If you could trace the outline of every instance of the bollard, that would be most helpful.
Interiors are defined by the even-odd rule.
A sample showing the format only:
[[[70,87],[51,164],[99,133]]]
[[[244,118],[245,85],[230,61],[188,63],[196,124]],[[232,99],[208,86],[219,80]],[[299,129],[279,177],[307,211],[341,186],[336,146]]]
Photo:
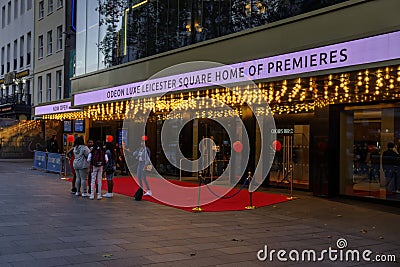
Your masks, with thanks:
[[[200,206],[200,194],[202,181],[202,179],[203,181],[201,172],[199,172],[198,177],[199,182],[198,191],[198,203],[197,207],[195,207],[191,210],[194,212],[201,212],[202,210],[202,208]]]
[[[257,207],[253,205],[252,200],[252,193],[254,193],[249,191],[249,197],[250,199],[249,206],[246,206],[245,209],[250,210],[254,209]],[[250,170],[248,173],[248,177],[247,180],[248,178],[249,187],[250,189],[250,185],[252,178]]]

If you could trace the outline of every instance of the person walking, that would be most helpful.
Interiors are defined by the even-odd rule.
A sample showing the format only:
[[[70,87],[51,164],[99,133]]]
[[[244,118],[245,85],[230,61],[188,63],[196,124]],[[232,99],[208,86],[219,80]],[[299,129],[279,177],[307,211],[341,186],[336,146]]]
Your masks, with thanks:
[[[76,174],[75,170],[73,166],[74,159],[74,155],[73,151],[76,145],[76,139],[75,138],[73,147],[72,147],[67,151],[66,156],[69,162],[70,167],[72,172],[73,177],[72,180],[72,185],[71,192],[72,194],[76,194],[77,191],[76,186]]]
[[[145,183],[147,190],[145,194],[143,195],[147,196],[151,196],[152,194],[148,183],[146,177],[146,172],[145,167],[149,165],[150,163],[150,150],[146,145],[145,141],[143,139],[141,142],[141,146],[133,153],[133,157],[138,160],[137,173],[137,177],[141,188],[144,189],[143,185],[143,181]]]
[[[113,186],[114,184],[113,179],[116,168],[116,163],[115,165],[116,159],[116,155],[114,147],[112,143],[107,141],[106,146],[106,151],[105,153],[108,160],[107,160],[105,168],[107,183],[107,193],[102,196],[108,198],[113,198]]]
[[[102,183],[103,171],[103,167],[108,160],[108,158],[103,149],[101,141],[96,141],[95,145],[89,155],[87,161],[91,163],[92,168],[91,187],[90,199],[94,200],[95,188],[95,184],[97,180],[97,198],[98,200],[102,199],[101,192]]]
[[[89,149],[84,143],[83,137],[79,137],[76,139],[76,143],[73,151],[74,155],[73,169],[74,168],[75,169],[76,177],[76,188],[77,190],[75,195],[78,196],[80,195],[80,190],[82,187],[82,197],[86,197],[88,196],[86,183],[89,164],[87,160],[88,157],[90,152]]]

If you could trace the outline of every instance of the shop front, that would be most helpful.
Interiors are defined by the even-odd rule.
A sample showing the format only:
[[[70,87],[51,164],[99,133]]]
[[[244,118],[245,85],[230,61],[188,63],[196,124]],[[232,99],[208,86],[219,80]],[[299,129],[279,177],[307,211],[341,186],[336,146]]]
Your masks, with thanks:
[[[396,144],[400,134],[398,127],[398,108],[400,101],[400,26],[394,12],[399,3],[394,0],[380,1],[355,1],[318,13],[300,16],[284,22],[273,23],[245,33],[240,33],[133,62],[73,78],[73,107],[82,108],[82,115],[88,122],[87,134],[105,140],[106,135],[112,135],[117,143],[132,150],[138,146],[142,135],[148,136],[152,162],[159,173],[176,177],[196,177],[196,173],[185,171],[180,168],[185,158],[194,161],[202,157],[202,139],[212,140],[211,153],[214,160],[201,171],[211,181],[225,173],[240,147],[235,141],[241,139],[244,132],[248,133],[250,155],[246,163],[246,171],[255,172],[260,163],[265,175],[260,181],[264,186],[288,187],[291,182],[296,189],[308,190],[319,196],[331,196],[344,195],[396,201],[399,189],[396,168],[385,171],[383,156],[389,142]],[[148,116],[140,123],[146,123],[145,131],[134,131],[125,124],[125,119],[138,119],[148,111]],[[164,125],[169,125],[177,139],[165,143],[161,138]],[[234,140],[228,138],[230,132],[216,118],[222,118],[235,134]],[[209,105],[198,102],[190,107],[189,102],[198,98],[210,99]],[[198,60],[219,61],[226,65],[208,66]],[[196,62],[197,68],[185,67],[184,61]],[[265,119],[273,114],[274,124],[269,126]],[[338,28],[331,24],[338,21],[347,26]],[[218,104],[229,106],[230,111],[220,110]],[[163,75],[153,76],[164,69],[168,70]],[[262,142],[265,135],[269,136],[268,142]],[[247,80],[253,81],[254,85],[245,84]],[[168,115],[178,110],[178,116]],[[359,23],[352,23],[356,16]],[[388,14],[382,19],[381,13]],[[285,31],[285,41],[281,39]],[[177,65],[179,69],[169,69]]]
[[[199,158],[201,153],[200,141],[206,137],[215,141],[215,156],[211,165],[203,170],[203,175],[211,180],[219,178],[228,166],[233,152],[233,144],[225,128],[216,122],[215,118],[224,118],[229,125],[235,124],[237,118],[243,121],[252,142],[250,145],[251,155],[247,169],[254,172],[259,155],[260,139],[259,127],[252,113],[248,114],[247,101],[258,102],[257,97],[270,98],[269,107],[274,115],[275,126],[271,132],[276,138],[268,145],[274,148],[275,152],[272,164],[263,185],[286,187],[293,181],[293,188],[311,190],[317,195],[331,195],[337,185],[336,194],[355,196],[365,196],[388,199],[396,199],[398,187],[394,186],[398,180],[388,181],[383,171],[371,171],[370,150],[375,147],[377,154],[380,158],[388,142],[396,142],[400,138],[399,119],[400,65],[388,65],[388,66],[356,70],[347,72],[265,82],[258,82],[257,86],[262,92],[259,96],[253,95],[249,97],[252,88],[244,88],[233,103],[233,92],[228,87],[200,88],[193,91],[184,90],[174,94],[169,93],[159,98],[135,98],[98,104],[90,104],[84,108],[83,116],[89,119],[89,136],[98,135],[98,140],[106,140],[106,135],[113,135],[117,143],[124,145],[131,151],[139,145],[140,133],[131,133],[124,125],[128,107],[134,107],[134,115],[139,116],[153,103],[146,127],[146,134],[149,138],[153,164],[160,174],[178,177],[196,176],[196,174],[182,171],[180,167],[182,159],[178,151],[186,158],[194,160]],[[178,103],[198,96],[202,96],[229,104],[233,109],[235,114],[219,112],[217,108],[208,109],[203,113],[205,107],[200,104],[191,108],[182,109],[182,114],[195,113],[194,119],[186,123],[184,119],[174,120],[176,132],[172,133],[178,137],[177,142],[162,144],[161,133],[164,124],[169,120],[168,115],[176,108]],[[92,99],[83,94],[74,96],[80,101]],[[116,88],[93,92],[98,95]],[[286,88],[295,88],[290,93]],[[266,110],[265,106],[257,106]]]

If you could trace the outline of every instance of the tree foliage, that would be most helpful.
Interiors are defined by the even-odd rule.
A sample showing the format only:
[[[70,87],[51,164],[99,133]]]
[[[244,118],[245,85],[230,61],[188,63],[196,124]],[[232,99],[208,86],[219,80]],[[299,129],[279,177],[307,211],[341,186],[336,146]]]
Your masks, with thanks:
[[[117,64],[117,59],[116,52],[118,48],[118,31],[120,19],[123,17],[124,11],[127,4],[127,0],[98,0],[98,11],[100,15],[100,19],[99,22],[100,26],[105,26],[106,30],[105,35],[102,41],[98,44],[99,50],[103,53],[104,57],[104,64],[107,66],[111,66]]]

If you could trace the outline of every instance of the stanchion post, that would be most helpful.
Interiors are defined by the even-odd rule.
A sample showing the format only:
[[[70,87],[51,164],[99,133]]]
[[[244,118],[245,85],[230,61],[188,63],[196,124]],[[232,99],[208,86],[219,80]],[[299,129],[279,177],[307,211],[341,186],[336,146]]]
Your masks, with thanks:
[[[289,200],[292,200],[296,198],[293,195],[293,169],[294,167],[293,162],[290,162],[289,167],[289,172],[290,176],[289,180],[290,182],[290,196],[286,198]]]
[[[250,203],[249,201],[249,206],[246,206],[245,209],[250,210],[254,209],[257,207],[253,205],[252,198],[252,193],[254,193],[249,190],[249,197]],[[248,177],[247,179],[249,184],[249,188],[250,190],[250,185],[252,178],[250,170],[248,173]]]
[[[201,212],[202,210],[202,208],[200,206],[200,196],[202,181],[202,175],[200,171],[198,174],[199,187],[198,185],[198,202],[197,207],[195,207],[191,210],[194,212]]]

